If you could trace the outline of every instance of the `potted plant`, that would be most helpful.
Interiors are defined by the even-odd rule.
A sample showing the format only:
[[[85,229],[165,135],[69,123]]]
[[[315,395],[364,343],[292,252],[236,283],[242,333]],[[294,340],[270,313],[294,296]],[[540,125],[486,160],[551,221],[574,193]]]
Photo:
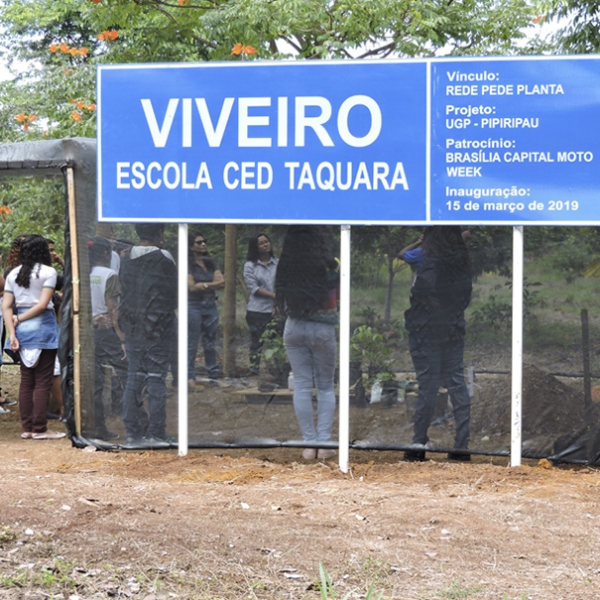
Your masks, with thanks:
[[[350,356],[351,362],[359,360],[361,365],[365,367],[368,375],[367,387],[372,389],[377,381],[382,389],[382,400],[387,406],[395,403],[397,399],[397,388],[395,376],[391,369],[391,349],[386,343],[384,335],[376,331],[373,327],[362,325],[355,329],[351,338],[350,347]]]
[[[288,377],[290,370],[290,366],[284,345],[282,336],[278,329],[278,323],[271,321],[262,335],[261,339],[263,343],[262,347],[264,366],[269,375],[270,383],[274,384],[272,388],[279,387],[286,388]],[[265,379],[261,375],[261,382]]]

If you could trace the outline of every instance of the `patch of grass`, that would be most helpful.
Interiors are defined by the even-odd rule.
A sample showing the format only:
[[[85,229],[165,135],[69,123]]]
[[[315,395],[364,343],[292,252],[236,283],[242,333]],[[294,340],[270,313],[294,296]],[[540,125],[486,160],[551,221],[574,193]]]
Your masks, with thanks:
[[[326,569],[321,562],[319,565],[320,582],[318,585],[321,597],[321,600],[336,600],[336,596],[333,587],[333,583]],[[373,581],[370,586],[364,600],[381,600],[383,597],[383,592],[375,592],[375,581]],[[355,590],[351,590],[347,594],[343,596],[341,600],[348,600]],[[370,559],[366,558],[369,563],[368,569],[370,566]]]
[[[435,598],[441,598],[451,600],[459,600],[463,598],[467,598],[472,595],[483,591],[483,588],[479,586],[464,587],[458,579],[455,579],[447,586],[435,593],[435,596],[430,596],[422,597],[421,600],[432,600]]]
[[[4,545],[16,540],[17,536],[16,532],[14,532],[11,528],[7,526],[3,526],[0,530],[0,547],[3,547]]]
[[[464,587],[458,580],[454,580],[448,587],[440,591],[439,595],[443,598],[447,598],[450,600],[456,600],[462,598],[466,598],[483,590],[480,586]]]

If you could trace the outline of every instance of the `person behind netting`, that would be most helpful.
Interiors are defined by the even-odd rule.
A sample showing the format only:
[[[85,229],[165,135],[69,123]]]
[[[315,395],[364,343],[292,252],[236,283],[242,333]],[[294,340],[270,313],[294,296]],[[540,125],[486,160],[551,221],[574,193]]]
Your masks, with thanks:
[[[189,240],[188,308],[188,381],[190,386],[195,386],[195,361],[201,336],[204,352],[205,364],[209,379],[212,384],[219,376],[216,349],[216,338],[219,322],[219,315],[216,303],[215,291],[224,287],[225,282],[216,259],[209,254],[205,236],[200,233],[190,235]]]
[[[31,235],[22,240],[19,258],[21,264],[10,272],[6,280],[2,310],[10,341],[10,349],[15,352],[19,352],[21,360],[20,371],[19,405],[23,439],[57,439],[65,437],[65,432],[51,431],[47,429],[47,411],[53,379],[54,366],[58,345],[58,327],[52,303],[57,277],[56,270],[51,267],[51,258],[47,242],[41,235]]]
[[[247,305],[246,320],[249,328],[251,340],[250,347],[250,371],[258,376],[260,367],[262,341],[261,337],[274,316],[275,310],[275,279],[278,261],[274,256],[270,239],[263,233],[258,233],[249,240],[248,251],[243,273],[245,282],[248,289],[249,297]]]
[[[434,412],[440,384],[447,388],[453,408],[455,424],[455,437],[453,449],[447,457],[458,460],[470,460],[470,455],[467,451],[470,433],[470,399],[464,377],[463,357],[465,334],[465,321],[464,312],[470,302],[472,289],[472,279],[469,254],[459,226],[434,226],[426,228],[422,242],[423,260],[418,270],[410,295],[410,307],[405,313],[405,325],[409,335],[409,347],[418,383],[418,396],[414,419],[414,430],[413,443],[424,446],[429,439],[427,434]],[[425,460],[425,449],[405,451],[405,460]]]
[[[114,250],[117,254],[119,256],[119,260],[122,260],[135,244],[131,241],[123,238],[115,239],[114,246]]]
[[[330,441],[336,403],[334,388],[334,378],[337,352],[335,326],[338,322],[337,309],[338,274],[335,270],[335,259],[331,259],[324,228],[312,226],[290,226],[286,233],[276,275],[276,300],[279,308],[287,317],[284,332],[284,344],[294,375],[293,405],[304,441],[314,446],[303,449],[302,457],[307,460],[331,458],[335,454],[334,450],[321,448],[317,450],[319,443]],[[316,429],[312,401],[313,380],[317,390],[317,424]]]
[[[172,355],[172,349],[176,334],[177,282],[177,270],[172,255],[162,248],[164,237],[164,224],[145,223],[134,226],[141,241],[122,259],[119,275],[122,290],[119,311],[119,325],[125,336],[128,365],[127,381],[123,398],[123,418],[126,429],[126,444],[153,443],[175,443],[174,439],[166,434],[166,377]],[[148,396],[148,412],[144,406],[144,386]]]
[[[16,401],[0,396],[0,414],[10,413],[11,410],[6,407],[16,404]],[[4,276],[0,275],[0,308],[2,300],[1,298],[4,288],[5,281]],[[5,335],[5,331],[4,327],[3,320],[0,315],[0,328],[2,340],[2,344],[4,343]],[[2,364],[1,355],[0,351],[0,370]],[[0,254],[0,264],[2,260],[2,258]],[[1,387],[0,389],[0,395],[1,393]]]
[[[7,258],[3,276],[5,280],[13,269],[20,265],[20,251],[22,242],[27,237],[27,234],[21,234],[15,238],[11,244]],[[7,331],[5,327],[2,333],[2,346],[6,354],[12,359],[14,363],[19,363],[20,359],[18,352],[12,352],[9,348],[5,346],[5,340]]]
[[[111,407],[113,414],[122,415],[122,396],[127,380],[127,364],[125,360],[125,336],[118,324],[119,301],[121,290],[118,274],[110,268],[111,256],[111,244],[105,237],[94,237],[88,243],[89,258],[91,270],[90,277],[92,319],[95,348],[94,398],[94,437],[106,440],[118,438],[118,434],[109,431],[106,426],[103,399],[106,366],[111,366],[115,373],[111,379]]]
[[[424,237],[423,232],[416,241],[401,249],[397,256],[408,264],[415,270],[416,272],[423,262],[424,255],[424,251],[421,245],[422,245]],[[468,230],[464,230],[461,234],[464,241],[468,242],[471,237],[471,232]]]

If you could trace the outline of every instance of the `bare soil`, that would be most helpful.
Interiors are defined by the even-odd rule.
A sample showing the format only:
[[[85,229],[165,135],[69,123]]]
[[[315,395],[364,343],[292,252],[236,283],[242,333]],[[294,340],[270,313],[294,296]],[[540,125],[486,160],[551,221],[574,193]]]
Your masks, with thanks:
[[[95,600],[115,598],[158,599],[320,599],[318,583],[320,562],[332,577],[336,597],[364,598],[371,583],[386,598],[420,600],[452,598],[516,600],[533,599],[594,599],[600,596],[600,473],[597,469],[572,466],[554,467],[546,460],[511,468],[503,458],[474,457],[472,464],[450,462],[441,454],[429,454],[427,463],[403,463],[401,453],[351,451],[351,472],[342,474],[334,461],[302,462],[298,449],[242,450],[223,453],[193,450],[185,458],[172,451],[89,452],[73,448],[70,442],[21,440],[15,411],[0,417],[0,599],[63,599]],[[14,398],[17,389],[3,369],[3,386]]]

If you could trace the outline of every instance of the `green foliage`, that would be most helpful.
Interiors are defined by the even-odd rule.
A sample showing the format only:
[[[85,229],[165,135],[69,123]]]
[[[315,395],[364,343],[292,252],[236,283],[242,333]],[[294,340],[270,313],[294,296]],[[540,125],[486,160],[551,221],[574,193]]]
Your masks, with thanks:
[[[500,331],[508,331],[512,323],[512,303],[507,301],[500,300],[495,294],[490,294],[488,299],[483,305],[472,312],[470,322],[477,328],[490,328],[496,333]],[[531,289],[542,286],[541,282],[530,282],[527,277],[524,277],[523,284],[523,317],[531,323],[535,318],[533,311],[537,308],[543,308],[547,305],[545,301],[541,296],[538,290]],[[512,281],[507,281],[503,286],[512,290]],[[493,287],[496,292],[503,287],[499,284]]]
[[[378,320],[379,319],[379,315],[375,308],[371,307],[370,305],[359,310],[359,314],[362,320],[364,320],[366,326],[373,328]]]
[[[578,2],[569,2],[562,0],[543,0],[538,7],[543,19],[549,21],[554,21],[558,26],[551,40],[557,52],[567,54],[582,54],[597,53],[600,46],[600,39],[598,35],[598,3],[593,0],[585,0]]]
[[[54,239],[58,253],[62,254],[64,250],[64,226],[65,218],[64,185],[62,177],[41,178],[43,179],[30,178],[8,179],[0,182],[0,207],[5,206],[10,208],[10,214],[1,214],[0,218],[5,226],[0,229],[0,252],[5,259],[13,239],[20,234],[37,234]]]
[[[306,0],[236,0],[157,2],[54,0],[7,0],[0,4],[0,19],[4,26],[0,49],[5,65],[18,67],[16,81],[0,84],[0,128],[4,142],[48,137],[93,136],[95,131],[95,110],[88,107],[95,102],[95,66],[101,63],[178,62],[218,60],[241,60],[230,52],[237,42],[253,46],[257,51],[254,57],[265,59],[297,58],[322,59],[340,58],[429,56],[439,51],[446,54],[491,54],[524,52],[515,43],[530,25],[533,11],[526,0],[468,0],[460,3],[425,0],[416,4],[407,0],[337,0],[331,3]],[[37,121],[27,128],[13,119],[19,113],[37,116]],[[76,50],[87,49],[86,53],[50,52],[49,47],[63,43]],[[118,33],[114,39],[99,39],[99,35],[108,30]]]
[[[350,345],[350,360],[354,362],[360,362],[370,376],[367,382],[367,387],[371,387],[375,381],[379,381],[383,384],[391,382],[395,380],[395,375],[392,371],[392,359],[391,355],[392,351],[384,335],[378,332],[372,327],[363,325],[356,328],[351,336]]]
[[[277,323],[271,320],[261,337],[264,362],[268,369],[272,368],[278,372],[283,371],[288,363],[287,354],[284,345],[283,339],[277,328]]]

